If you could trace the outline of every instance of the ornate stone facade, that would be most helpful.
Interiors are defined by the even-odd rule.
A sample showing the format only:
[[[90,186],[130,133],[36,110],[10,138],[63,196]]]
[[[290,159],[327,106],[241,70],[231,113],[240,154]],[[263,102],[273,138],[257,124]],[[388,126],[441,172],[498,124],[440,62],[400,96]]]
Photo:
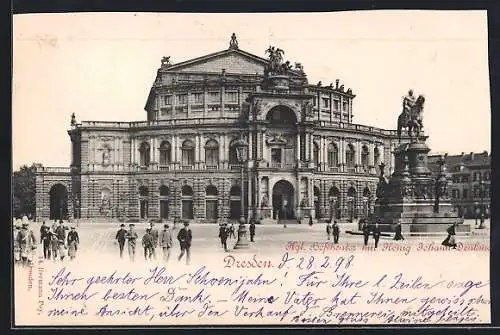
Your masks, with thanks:
[[[243,164],[244,209],[247,217],[256,216],[265,220],[275,217],[276,209],[282,208],[289,219],[310,216],[325,220],[331,217],[347,220],[364,216],[373,211],[379,164],[383,161],[390,173],[394,164],[392,151],[399,142],[395,130],[386,130],[352,123],[352,102],[355,97],[351,89],[345,90],[338,80],[328,86],[309,84],[302,64],[294,69],[287,63],[283,63],[278,76],[268,68],[281,65],[239,49],[236,37],[232,36],[229,49],[176,64],[164,56],[146,104],[147,121],[131,122],[72,121],[69,133],[72,143],[72,163],[70,168],[39,168],[37,175],[37,219],[60,217],[62,212],[72,217],[93,220],[181,218],[212,222],[240,217],[241,166],[232,143],[242,137],[248,144],[248,158]],[[402,142],[409,140],[403,135]]]

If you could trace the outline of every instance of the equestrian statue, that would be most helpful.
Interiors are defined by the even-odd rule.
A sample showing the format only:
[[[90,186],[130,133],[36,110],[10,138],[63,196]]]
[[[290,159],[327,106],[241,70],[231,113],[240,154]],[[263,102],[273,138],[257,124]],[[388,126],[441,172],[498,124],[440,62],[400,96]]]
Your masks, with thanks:
[[[401,137],[402,129],[406,128],[408,132],[408,135],[412,138],[418,139],[423,129],[423,118],[422,116],[425,99],[424,95],[419,95],[416,99],[413,93],[413,90],[410,89],[407,96],[403,97],[403,108],[402,113],[398,116],[397,125],[397,135],[400,143],[401,141]]]

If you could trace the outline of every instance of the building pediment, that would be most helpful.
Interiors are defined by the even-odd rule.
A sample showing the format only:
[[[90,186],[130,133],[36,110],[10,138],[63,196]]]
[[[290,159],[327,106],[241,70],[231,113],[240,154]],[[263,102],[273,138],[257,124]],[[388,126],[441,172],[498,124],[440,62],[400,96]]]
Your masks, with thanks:
[[[254,75],[256,74],[263,75],[265,65],[267,64],[267,60],[238,49],[229,49],[223,51],[207,55],[173,65],[165,69],[167,72],[193,72],[216,73],[221,73],[223,70],[229,73]]]

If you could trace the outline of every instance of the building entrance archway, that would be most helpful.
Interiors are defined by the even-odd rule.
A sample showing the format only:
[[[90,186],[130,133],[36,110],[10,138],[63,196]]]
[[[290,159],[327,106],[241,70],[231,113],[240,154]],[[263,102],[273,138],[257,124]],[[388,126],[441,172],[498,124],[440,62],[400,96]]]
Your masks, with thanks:
[[[52,186],[49,192],[50,202],[50,219],[55,219],[62,220],[67,218],[68,212],[68,193],[67,188],[63,185],[58,183]]]
[[[286,220],[295,218],[295,210],[294,195],[295,191],[293,185],[289,182],[285,180],[279,180],[273,187],[272,196],[273,214],[273,218],[277,219],[277,215],[280,215],[280,218]]]

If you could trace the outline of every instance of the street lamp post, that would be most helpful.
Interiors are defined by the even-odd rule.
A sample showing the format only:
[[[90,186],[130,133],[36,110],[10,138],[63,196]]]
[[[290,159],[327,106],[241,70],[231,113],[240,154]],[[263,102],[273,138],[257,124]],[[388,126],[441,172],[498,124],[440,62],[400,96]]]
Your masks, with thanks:
[[[479,188],[480,196],[480,223],[478,229],[485,229],[484,220],[484,204],[483,202],[485,190],[485,184],[483,179],[481,179],[480,182],[480,190]]]
[[[241,178],[240,211],[240,215],[238,231],[238,238],[236,243],[233,249],[244,249],[249,247],[247,236],[247,232],[245,223],[244,208],[244,165],[246,161],[248,146],[247,142],[243,139],[242,135],[241,138],[234,143],[238,160],[241,166]]]

